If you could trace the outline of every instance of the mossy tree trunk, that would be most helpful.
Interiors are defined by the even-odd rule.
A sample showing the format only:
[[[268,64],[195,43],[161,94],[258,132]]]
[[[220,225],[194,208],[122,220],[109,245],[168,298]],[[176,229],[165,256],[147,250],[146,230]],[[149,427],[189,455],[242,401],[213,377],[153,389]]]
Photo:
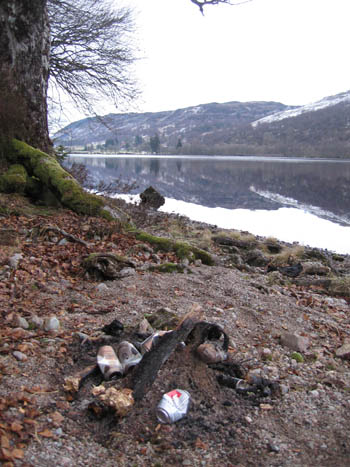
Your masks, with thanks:
[[[41,194],[48,190],[60,203],[78,213],[92,215],[100,215],[110,220],[114,219],[108,211],[104,209],[104,202],[103,198],[87,193],[82,188],[74,178],[60,166],[55,157],[32,147],[21,141],[14,139],[6,144],[5,155],[6,159],[10,167],[6,174],[0,175],[0,191],[19,191],[41,198]]]
[[[51,145],[48,132],[47,113],[47,88],[49,69],[50,32],[46,7],[46,0],[0,0],[0,136],[2,140],[8,140],[15,137],[33,146],[47,152],[51,150]]]

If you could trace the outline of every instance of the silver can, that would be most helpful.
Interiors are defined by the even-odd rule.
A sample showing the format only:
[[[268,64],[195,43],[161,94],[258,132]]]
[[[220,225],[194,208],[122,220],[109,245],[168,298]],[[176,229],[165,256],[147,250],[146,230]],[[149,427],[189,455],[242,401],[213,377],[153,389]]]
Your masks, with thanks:
[[[164,423],[173,423],[182,418],[186,415],[189,407],[190,401],[190,395],[187,391],[180,389],[175,389],[165,394],[164,394],[156,409],[156,415],[159,422]]]
[[[161,337],[168,333],[173,331],[157,331],[151,335],[141,343],[141,351],[142,355],[143,355],[151,350],[153,346],[155,346],[158,342]]]

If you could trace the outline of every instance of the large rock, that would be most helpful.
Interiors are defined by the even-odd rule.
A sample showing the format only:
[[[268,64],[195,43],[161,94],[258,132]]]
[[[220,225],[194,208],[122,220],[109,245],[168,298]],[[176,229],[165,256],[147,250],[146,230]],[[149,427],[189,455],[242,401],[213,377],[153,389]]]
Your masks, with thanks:
[[[340,358],[347,360],[350,360],[350,342],[346,342],[348,343],[344,343],[341,347],[337,349],[336,354],[337,357]]]
[[[158,209],[160,207],[165,203],[165,198],[156,190],[151,186],[150,187],[146,189],[143,193],[140,194],[141,201],[141,205],[150,208]]]
[[[309,339],[305,337],[297,335],[298,334],[285,333],[280,338],[282,346],[286,347],[292,350],[299,352],[305,352],[308,348],[310,344]]]

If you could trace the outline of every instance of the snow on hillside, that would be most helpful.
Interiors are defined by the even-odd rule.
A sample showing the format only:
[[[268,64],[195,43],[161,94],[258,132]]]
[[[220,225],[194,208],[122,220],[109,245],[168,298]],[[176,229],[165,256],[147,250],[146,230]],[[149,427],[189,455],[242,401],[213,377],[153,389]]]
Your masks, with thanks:
[[[279,112],[273,114],[255,121],[250,124],[255,128],[258,124],[265,123],[270,123],[276,121],[278,121],[292,117],[295,117],[304,113],[320,110],[324,108],[336,105],[342,102],[350,101],[350,91],[346,91],[348,92],[341,93],[334,96],[329,96],[324,98],[319,101],[295,108]]]

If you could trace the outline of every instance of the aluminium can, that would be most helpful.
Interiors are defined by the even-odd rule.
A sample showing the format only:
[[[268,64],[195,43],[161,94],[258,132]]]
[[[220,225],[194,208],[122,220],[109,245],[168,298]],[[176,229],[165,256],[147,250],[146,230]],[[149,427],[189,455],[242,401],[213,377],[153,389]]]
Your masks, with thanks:
[[[164,423],[173,423],[179,420],[184,417],[187,413],[189,408],[190,402],[190,395],[187,391],[180,389],[175,389],[165,394],[164,394],[156,409],[156,415],[159,422]]]

